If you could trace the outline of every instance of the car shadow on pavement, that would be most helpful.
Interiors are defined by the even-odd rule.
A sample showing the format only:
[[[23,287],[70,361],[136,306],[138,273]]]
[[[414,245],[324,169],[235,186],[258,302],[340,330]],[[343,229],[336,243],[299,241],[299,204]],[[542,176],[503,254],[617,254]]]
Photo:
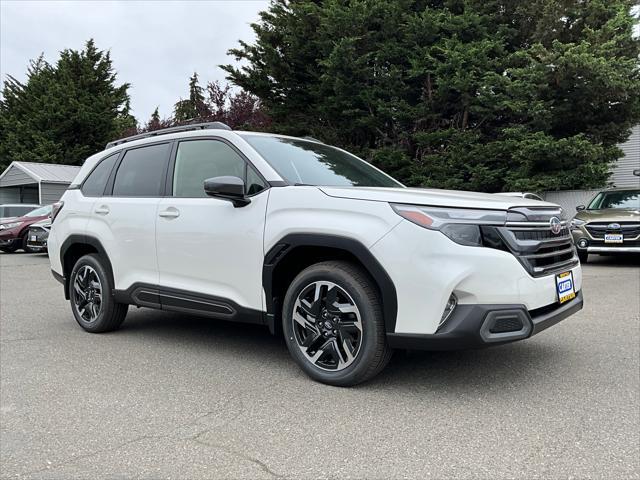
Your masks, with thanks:
[[[640,267],[640,255],[597,255],[591,254],[586,265],[582,266],[607,267],[619,267],[636,268]]]
[[[388,366],[376,377],[356,388],[368,390],[444,391],[448,394],[476,390],[484,391],[499,388],[511,388],[531,383],[531,373],[557,370],[562,363],[563,350],[533,339],[517,343],[476,350],[431,352],[413,351],[396,351]],[[267,373],[269,368],[274,368],[274,375],[282,376],[283,372],[290,372],[292,382],[312,382],[295,365],[281,336],[274,338],[264,326],[227,322],[214,319],[143,309],[137,310],[132,307],[126,321],[116,335],[128,335],[143,343],[151,342],[165,344],[177,349],[184,348],[200,354],[212,353],[212,362],[223,356],[225,361],[261,364],[262,373]]]
[[[490,391],[532,385],[532,377],[536,377],[542,372],[552,372],[562,368],[563,352],[561,348],[553,345],[542,343],[536,339],[517,342],[510,344],[481,349],[454,351],[400,351],[395,353],[389,365],[376,379],[371,382],[370,388],[392,388],[399,391],[414,391],[418,389],[424,389],[432,391],[445,391],[453,394],[471,391]]]

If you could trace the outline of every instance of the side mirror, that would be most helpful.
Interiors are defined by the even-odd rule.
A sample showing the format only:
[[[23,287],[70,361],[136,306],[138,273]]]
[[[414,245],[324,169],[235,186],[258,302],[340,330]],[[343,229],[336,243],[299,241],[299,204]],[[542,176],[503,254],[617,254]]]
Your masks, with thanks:
[[[238,177],[230,176],[221,176],[204,180],[204,191],[209,196],[230,200],[233,203],[234,207],[242,207],[247,205],[251,202],[245,195],[245,184],[243,180]]]
[[[578,211],[578,212],[582,211],[586,209],[585,205],[580,205],[576,206],[576,211]]]

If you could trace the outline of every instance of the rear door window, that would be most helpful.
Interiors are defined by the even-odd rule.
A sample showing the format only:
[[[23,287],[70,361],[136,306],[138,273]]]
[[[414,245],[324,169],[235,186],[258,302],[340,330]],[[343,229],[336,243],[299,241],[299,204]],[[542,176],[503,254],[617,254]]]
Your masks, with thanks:
[[[132,149],[126,152],[118,168],[115,178],[113,189],[113,196],[140,197],[158,197],[162,195],[171,144],[164,143]]]

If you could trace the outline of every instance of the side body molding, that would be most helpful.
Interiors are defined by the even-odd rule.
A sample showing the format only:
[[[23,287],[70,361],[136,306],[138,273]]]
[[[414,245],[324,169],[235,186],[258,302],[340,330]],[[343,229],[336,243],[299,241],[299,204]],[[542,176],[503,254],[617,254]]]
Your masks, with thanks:
[[[348,252],[359,260],[378,285],[382,298],[386,332],[391,334],[395,331],[397,308],[397,298],[395,286],[388,274],[368,248],[358,241],[348,237],[317,233],[292,233],[285,236],[275,243],[265,256],[263,267],[262,281],[266,299],[267,316],[266,321],[271,331],[275,331],[276,312],[277,306],[274,301],[273,277],[278,264],[290,253],[299,247],[322,247],[342,250]]]

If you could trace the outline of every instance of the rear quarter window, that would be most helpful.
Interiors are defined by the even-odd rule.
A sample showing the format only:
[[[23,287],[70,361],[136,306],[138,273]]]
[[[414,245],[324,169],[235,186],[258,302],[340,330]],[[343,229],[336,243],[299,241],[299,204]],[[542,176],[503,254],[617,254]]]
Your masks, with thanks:
[[[112,170],[120,153],[116,153],[100,161],[83,183],[81,190],[84,196],[103,196],[107,182]]]

